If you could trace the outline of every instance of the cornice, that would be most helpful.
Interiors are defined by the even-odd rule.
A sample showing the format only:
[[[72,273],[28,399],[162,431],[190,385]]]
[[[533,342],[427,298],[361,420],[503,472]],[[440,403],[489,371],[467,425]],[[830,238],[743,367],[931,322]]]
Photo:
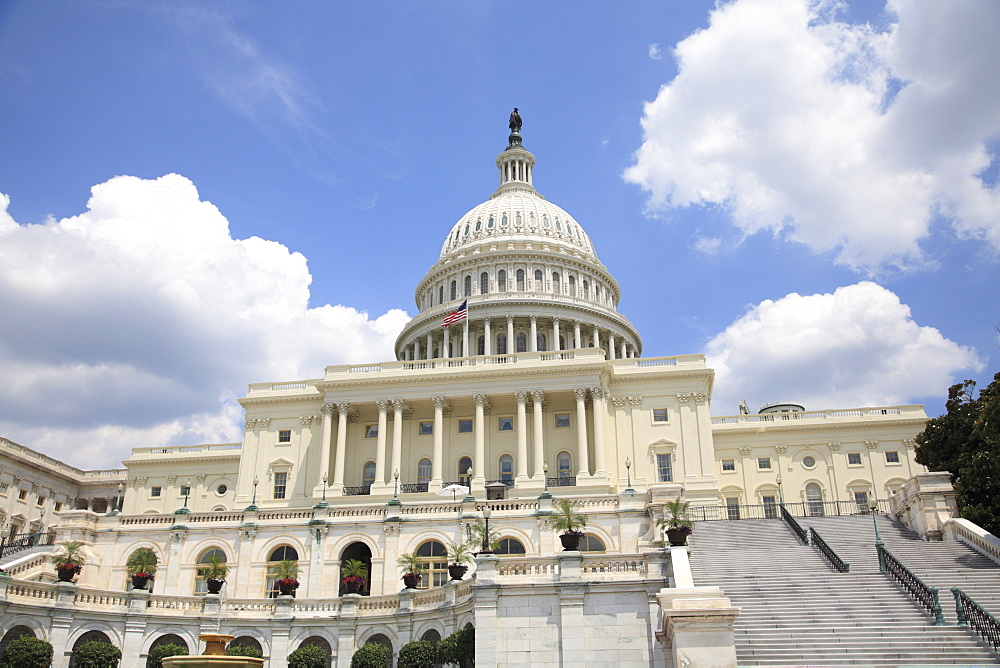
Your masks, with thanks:
[[[812,424],[802,424],[756,423],[752,426],[737,428],[728,427],[717,430],[718,425],[712,425],[713,440],[722,437],[742,435],[749,435],[779,431],[784,433],[814,431],[818,429],[842,431],[860,428],[871,430],[877,429],[884,430],[901,427],[910,427],[917,428],[918,432],[923,429],[930,418],[917,419],[883,420],[860,420],[848,422],[816,422]]]
[[[273,403],[298,403],[312,401],[321,401],[323,397],[321,393],[314,393],[307,395],[278,395],[266,397],[243,397],[237,399],[240,404],[245,407],[249,404],[262,403],[260,402]],[[318,381],[315,387],[319,387]]]
[[[353,379],[344,383],[333,382],[317,383],[317,388],[323,387],[325,391],[334,394],[339,392],[378,387],[388,387],[402,384],[420,386],[450,384],[461,382],[494,382],[499,379],[514,379],[526,376],[539,377],[564,377],[578,375],[594,375],[607,376],[604,364],[587,364],[578,366],[554,365],[548,369],[534,367],[518,369],[503,365],[492,366],[489,371],[467,372],[463,374],[459,371],[442,371],[441,375],[436,374],[420,377],[409,377],[397,376],[390,378]]]
[[[147,460],[125,460],[130,471],[136,467],[155,465],[161,465],[164,463],[191,463],[195,462],[200,463],[216,461],[222,461],[239,460],[241,455],[242,450],[234,450],[234,455],[213,455],[205,457],[182,456],[170,455],[163,455],[159,458],[155,458]]]

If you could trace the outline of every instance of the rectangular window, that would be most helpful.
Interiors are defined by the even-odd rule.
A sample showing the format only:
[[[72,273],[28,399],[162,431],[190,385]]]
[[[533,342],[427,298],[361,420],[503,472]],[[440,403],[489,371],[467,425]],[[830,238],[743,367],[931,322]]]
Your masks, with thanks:
[[[732,520],[739,520],[740,516],[739,499],[734,497],[727,497],[726,500],[727,519]]]
[[[735,460],[731,459],[725,459],[721,461],[723,471],[735,471],[736,469]]]
[[[668,410],[665,408],[652,409],[652,417],[654,423],[659,422],[668,422],[669,418],[668,414]]]
[[[278,443],[291,443],[291,429],[286,429],[284,430],[278,430]]]
[[[656,454],[658,478],[659,482],[672,482],[672,471],[671,454]]]
[[[422,421],[418,423],[418,435],[433,435],[433,427],[434,423],[431,421]]]
[[[770,457],[758,457],[757,460],[758,470],[771,470],[771,461]]]
[[[513,417],[498,417],[498,431],[506,431],[513,430]]]
[[[848,465],[862,465],[861,453],[857,452],[858,453],[848,453],[847,458],[848,456]]]
[[[27,494],[27,490],[23,489],[19,489],[18,496],[18,500],[24,501],[26,498]]]
[[[502,482],[511,482],[513,479],[513,460],[510,456],[505,456],[500,458],[500,477]]]
[[[555,416],[555,428],[567,428],[571,427],[571,417],[569,413],[556,413]]]
[[[9,487],[7,483],[0,482],[0,494],[6,495]]]
[[[432,473],[431,466],[431,461],[428,459],[423,459],[418,463],[417,482],[426,484],[430,482]]]
[[[473,433],[473,419],[458,419],[458,433]]]
[[[900,459],[898,451],[885,451],[885,457],[886,463],[900,463]]]
[[[767,519],[774,519],[778,517],[778,513],[775,496],[771,495],[762,496],[762,502],[764,509],[764,517]]]
[[[866,514],[870,512],[869,507],[867,491],[857,491],[853,492],[858,514]]]
[[[153,486],[150,490],[151,497],[160,497],[162,493],[162,487],[158,486]]]
[[[56,502],[54,505],[54,512],[61,512],[63,506],[63,502]]]
[[[378,438],[378,424],[370,424],[365,426],[365,438]]]
[[[289,473],[285,472],[274,472],[274,488],[273,499],[282,499],[286,498],[287,477]]]
[[[46,501],[46,497],[44,496],[38,496],[36,503],[37,507],[42,507]]]
[[[180,496],[189,496],[191,491],[190,486],[184,485],[183,484],[180,488]]]

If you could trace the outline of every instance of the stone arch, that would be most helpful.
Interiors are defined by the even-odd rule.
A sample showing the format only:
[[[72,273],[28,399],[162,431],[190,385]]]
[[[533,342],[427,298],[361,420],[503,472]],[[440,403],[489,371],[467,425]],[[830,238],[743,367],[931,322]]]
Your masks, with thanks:
[[[315,646],[321,648],[326,654],[327,658],[326,667],[331,667],[334,655],[333,644],[325,636],[313,633],[297,644],[296,649],[307,646]]]
[[[364,641],[359,644],[359,647],[369,642],[376,643],[388,648],[387,668],[391,668],[395,663],[395,654],[397,650],[394,643],[396,642],[395,634],[391,634],[388,630],[380,630],[366,637]]]
[[[900,489],[905,484],[907,479],[902,477],[895,477],[887,480],[883,483],[884,490],[887,496],[890,496]]]
[[[70,668],[75,668],[76,664],[75,657],[77,651],[81,645],[92,641],[105,642],[121,649],[121,642],[114,642],[112,636],[118,636],[112,629],[100,625],[105,628],[98,629],[93,628],[82,633],[72,642],[72,653],[70,657]]]
[[[362,561],[368,566],[368,577],[365,584],[359,593],[366,596],[371,594],[370,590],[374,566],[372,560],[372,551],[366,541],[355,541],[346,545],[340,550],[338,559],[341,564],[350,559],[357,559]],[[342,596],[348,592],[346,586],[342,582],[339,586],[339,595]]]
[[[527,554],[535,554],[537,549],[531,538],[531,534],[516,526],[503,526],[496,529],[498,535],[502,538],[512,538],[518,540],[525,548]],[[491,533],[493,533],[493,528],[491,525]]]
[[[267,641],[267,637],[260,633],[259,629],[245,628],[240,628],[230,631],[235,637],[231,644],[246,644],[254,646],[260,649],[265,658],[269,657],[269,646]]]
[[[198,564],[201,556],[211,549],[217,549],[223,552],[226,558],[227,563],[232,563],[234,559],[234,552],[230,546],[216,537],[212,536],[203,539],[194,543],[185,550],[184,563],[189,564]]]
[[[156,647],[166,644],[177,644],[185,646],[190,654],[196,654],[200,652],[200,648],[197,640],[186,630],[173,627],[158,627],[154,633],[152,633],[144,639],[144,648],[140,656],[147,656]]]
[[[0,626],[0,628],[5,628],[5,633],[17,626],[24,626],[31,629],[36,638],[44,639],[48,639],[48,628],[39,623],[36,618],[27,616],[16,615],[12,615],[6,620],[7,624]]]
[[[370,535],[358,531],[354,531],[338,538],[331,546],[328,558],[333,559],[339,557],[348,546],[354,543],[363,543],[368,549],[372,559],[381,559],[383,556],[379,549],[378,543],[372,539]]]
[[[268,540],[258,547],[255,557],[256,561],[267,561],[272,552],[278,547],[286,545],[294,548],[299,557],[299,561],[303,559],[302,555],[306,554],[305,546],[299,538],[289,533],[282,533]]]
[[[0,656],[11,641],[19,637],[26,636],[30,636],[34,638],[40,638],[33,627],[23,624],[17,624],[6,631],[0,639]]]

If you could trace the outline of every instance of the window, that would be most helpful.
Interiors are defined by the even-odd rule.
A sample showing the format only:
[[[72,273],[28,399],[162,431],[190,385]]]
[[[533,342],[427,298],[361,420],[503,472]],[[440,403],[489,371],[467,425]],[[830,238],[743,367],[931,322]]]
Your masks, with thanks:
[[[547,342],[546,337],[543,333],[538,333],[536,340],[536,350],[543,352],[547,350]]]
[[[23,501],[26,499],[27,494],[27,490],[23,489],[19,489],[18,494],[18,500]]]
[[[583,297],[586,301],[590,299],[590,288],[588,280],[584,280],[582,286],[583,284]]]
[[[568,280],[569,286],[569,295],[572,297],[576,297],[576,280],[574,276],[569,276]]]
[[[286,498],[287,478],[289,473],[285,472],[275,472],[274,475],[273,499],[282,499]]]
[[[38,496],[36,501],[36,505],[39,507],[43,506],[46,500],[46,496]]]
[[[476,232],[480,232],[482,228],[482,223],[481,219],[477,219],[475,226],[475,230]]]
[[[463,457],[459,460],[458,467],[458,478],[459,484],[466,486],[470,486],[471,479],[469,471],[472,467],[472,460],[467,457]]]
[[[771,457],[758,457],[757,460],[758,470],[771,470]]]
[[[443,544],[435,540],[430,540],[420,545],[415,553],[425,565],[423,576],[417,588],[425,588],[442,586],[449,580],[447,555]]]
[[[485,355],[485,336],[479,336],[477,340],[477,355]]]
[[[158,486],[153,486],[150,490],[151,497],[160,497],[162,493],[162,487]]]
[[[660,423],[669,421],[668,409],[664,408],[658,408],[652,410],[652,418],[654,423]]]
[[[418,484],[426,484],[430,482],[431,478],[431,460],[427,458],[423,458],[418,462],[417,471],[417,480]]]
[[[806,485],[805,489],[807,504],[807,509],[809,516],[824,516],[824,511],[822,490],[817,483],[813,482]]]
[[[508,353],[507,346],[507,335],[502,333],[497,336],[497,343],[496,354],[500,355],[504,355]]]
[[[59,513],[57,512],[61,512],[63,507],[63,503],[61,502],[56,502],[54,505],[54,512]]]
[[[374,461],[369,461],[364,464],[362,474],[362,486],[366,487],[370,487],[373,483],[375,479],[375,470],[376,466]]]
[[[479,294],[488,294],[489,290],[489,277],[487,273],[483,272],[480,277],[479,288]]]
[[[516,272],[516,287],[517,291],[525,291],[525,273],[523,269],[517,269]]]
[[[553,272],[552,277],[552,292],[556,294],[562,294],[560,274],[557,272]]]
[[[201,575],[202,570],[210,565],[209,559],[219,559],[224,565],[227,560],[225,552],[218,548],[210,548],[201,554],[196,565],[195,595],[208,593],[207,586],[205,577]]]
[[[473,420],[469,418],[458,419],[458,433],[473,433]]]
[[[886,463],[893,463],[897,464],[900,463],[899,451],[885,451],[885,457]]]
[[[775,496],[771,495],[763,495],[761,498],[764,509],[764,517],[767,519],[773,519],[777,518],[778,514]]]
[[[523,332],[519,332],[516,336],[516,352],[527,352],[527,335]]]
[[[802,462],[804,467],[811,469],[816,466],[816,461],[814,457],[806,455],[808,456],[803,457]]]
[[[672,471],[671,454],[656,454],[657,472],[659,482],[672,482]]]
[[[280,546],[272,551],[268,558],[266,586],[266,595],[271,598],[277,597],[280,593],[275,582],[278,580],[277,570],[281,561],[298,561],[299,557],[296,550],[290,546]],[[292,594],[294,597],[295,593],[293,590]]]
[[[571,417],[569,413],[556,413],[555,416],[555,428],[567,428],[571,427]]]
[[[433,435],[433,421],[420,421],[418,424],[418,435]]]
[[[725,500],[726,504],[727,518],[730,520],[736,520],[740,519],[739,497],[727,497]]]
[[[508,224],[508,219],[506,214],[504,214],[501,219],[501,226],[507,226]]]
[[[542,220],[544,229],[545,228],[549,228],[550,227],[550,223],[548,218],[546,217],[548,216],[543,216]]]
[[[494,218],[492,216],[488,219],[487,228],[491,230],[494,226]]]
[[[278,430],[278,443],[291,443],[291,430],[289,429]]]
[[[508,416],[509,417],[498,417],[498,431],[508,431],[513,430],[513,418]]]
[[[365,426],[365,438],[378,438],[378,424],[370,424]]]
[[[228,486],[225,484],[219,484],[216,489],[216,494],[220,496],[222,496],[226,494],[228,490]]]
[[[10,486],[6,483],[0,482],[0,494],[6,495],[9,487]]]
[[[564,451],[559,453],[557,456],[557,476],[560,478],[567,478],[573,476],[572,469],[572,458],[570,453]]]
[[[466,276],[464,280],[463,296],[467,297],[471,295],[472,289],[472,276]]]
[[[498,291],[504,292],[507,290],[506,277],[506,270],[499,270],[497,274],[497,281]]]
[[[440,304],[444,303],[444,286],[442,285],[443,286],[439,286],[438,297],[438,303]]]
[[[503,482],[513,482],[513,458],[509,455],[502,455],[499,460],[499,464],[500,480]]]
[[[190,496],[191,492],[191,488],[190,485],[182,485],[180,488],[180,496]]]
[[[581,541],[579,548],[580,552],[605,552],[606,548],[602,540],[598,537],[588,532]]]
[[[495,554],[500,555],[523,555],[527,553],[524,546],[517,538],[502,538],[497,549],[495,550]]]
[[[862,465],[861,453],[857,452],[858,453],[848,453],[848,465],[858,465],[858,466]]]
[[[868,492],[866,491],[854,491],[853,494],[857,509],[858,514],[865,514],[869,513]]]
[[[736,471],[735,459],[725,459],[721,461],[722,467],[722,471]]]
[[[450,286],[450,300],[457,300],[457,282],[454,280],[452,280]]]

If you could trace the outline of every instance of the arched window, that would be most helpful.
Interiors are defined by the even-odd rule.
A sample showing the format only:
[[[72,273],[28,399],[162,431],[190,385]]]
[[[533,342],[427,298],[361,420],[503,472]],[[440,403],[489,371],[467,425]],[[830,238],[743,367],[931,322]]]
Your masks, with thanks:
[[[420,545],[415,553],[426,566],[420,583],[419,588],[426,588],[444,585],[449,579],[447,568],[448,563],[444,545],[437,540],[429,540]]]
[[[9,643],[16,638],[24,636],[36,637],[32,628],[25,625],[19,625],[13,627],[4,634],[2,639],[0,639],[0,654],[1,656]]]
[[[481,219],[477,219],[475,226],[475,231],[477,232],[481,231],[482,227],[482,223]]]
[[[444,302],[444,287],[442,284],[440,287],[439,285],[438,298],[438,304],[443,304]]]
[[[464,280],[464,287],[463,296],[467,297],[471,295],[472,287],[472,277],[467,275]]]
[[[572,275],[568,277],[569,289],[569,295],[572,297],[576,297],[576,278]]]
[[[560,275],[558,272],[553,272],[552,277],[552,292],[555,294],[562,294],[562,289]]]
[[[550,227],[550,223],[548,218],[546,217],[548,216],[543,216],[543,220],[542,218],[544,228],[548,228]]]
[[[241,647],[253,647],[263,655],[263,648],[260,642],[252,636],[244,635],[236,637],[232,642],[230,642],[227,649],[234,649]]]
[[[499,543],[499,547],[495,550],[495,554],[500,555],[523,555],[527,553],[524,546],[517,538],[502,538]]]
[[[488,230],[494,228],[494,219],[491,215],[488,220],[487,226]]]
[[[594,289],[595,301],[600,302],[601,296],[601,290],[600,286],[595,284]]]
[[[428,484],[431,478],[431,460],[427,458],[419,460],[417,467],[417,480],[418,484]]]
[[[810,516],[824,516],[823,497],[822,490],[818,483],[813,482],[807,484],[805,488],[805,493],[807,502],[808,512]]]
[[[469,471],[472,467],[472,460],[468,457],[461,457],[458,463],[458,478],[459,484],[466,486],[470,486],[471,479]]]
[[[501,219],[501,226],[507,226],[508,224],[508,218],[506,214],[504,214]]]
[[[363,465],[362,480],[362,486],[366,487],[370,487],[375,480],[375,474],[376,466],[374,461],[368,461]]]
[[[545,334],[541,333],[537,333],[537,350],[543,352],[547,350],[547,342]]]
[[[450,298],[452,301],[457,299],[457,282],[452,279],[450,289]]]
[[[391,668],[393,664],[391,663],[395,654],[391,640],[383,634],[377,634],[368,638],[365,642],[368,643],[368,642],[380,645],[386,648],[388,660],[386,664],[387,668]]]
[[[477,345],[477,355],[485,355],[485,336],[478,336]]]
[[[296,550],[292,546],[286,545],[282,545],[272,550],[268,558],[266,584],[265,591],[267,597],[276,598],[280,593],[275,582],[279,579],[278,572],[280,562],[285,561],[298,561],[299,557]]]
[[[178,645],[183,647],[187,650],[189,650],[187,643],[182,637],[176,634],[163,634],[156,638],[150,646],[149,649],[150,654],[154,649],[163,645]]]
[[[441,639],[441,635],[437,630],[433,629],[429,629],[422,634],[420,639],[429,642],[435,646]]]
[[[606,547],[600,538],[588,532],[581,541],[579,548],[580,552],[606,552]]]
[[[516,336],[516,352],[527,352],[527,335],[523,332],[519,332]]]
[[[557,218],[555,222],[556,229],[561,232],[562,230],[562,225],[561,220]]]
[[[225,552],[221,549],[216,547],[212,547],[202,552],[198,559],[196,566],[196,573],[194,594],[203,594],[207,593],[206,579],[202,574],[203,569],[211,565],[210,560],[221,560],[221,563],[225,564],[227,560]]]
[[[500,355],[504,355],[508,353],[507,344],[507,337],[505,333],[501,333],[497,335],[497,341],[496,354]]]
[[[534,275],[534,291],[541,292],[544,290],[543,279],[543,272],[540,270],[535,270]]]
[[[499,460],[499,466],[500,480],[503,482],[513,482],[514,477],[513,470],[513,458],[509,455],[502,455]]]
[[[479,286],[479,290],[480,294],[488,294],[489,290],[489,278],[488,273],[482,272],[480,277]]]
[[[590,292],[589,283],[587,280],[584,280],[582,286],[583,284],[583,298],[589,300],[590,296]]]
[[[564,451],[557,454],[557,475],[559,479],[573,477],[572,466],[572,455],[568,452]]]
[[[506,275],[506,271],[501,269],[497,274],[497,283],[498,291],[503,292],[507,291]]]
[[[524,291],[525,287],[525,275],[523,269],[517,269],[516,272],[516,291]]]

